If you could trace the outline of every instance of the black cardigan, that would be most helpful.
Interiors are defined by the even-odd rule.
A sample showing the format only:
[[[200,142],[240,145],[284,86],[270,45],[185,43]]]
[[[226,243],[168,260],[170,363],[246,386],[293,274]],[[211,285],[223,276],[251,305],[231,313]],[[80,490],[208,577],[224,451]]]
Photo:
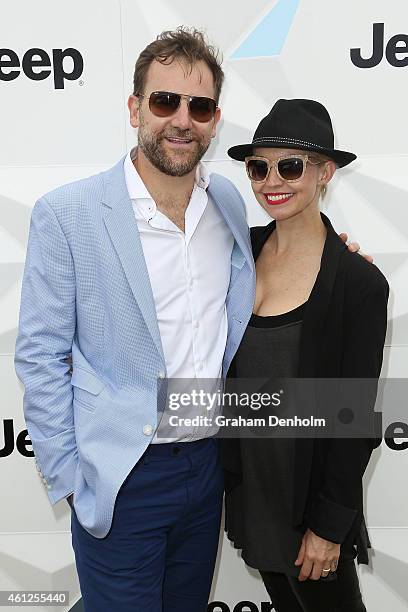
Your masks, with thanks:
[[[381,370],[387,321],[388,282],[379,269],[359,255],[349,251],[333,228],[328,218],[321,212],[321,218],[328,230],[322,255],[320,270],[304,311],[301,338],[298,377],[303,378],[378,378]],[[370,545],[363,515],[362,477],[373,449],[382,442],[379,438],[296,439],[295,454],[295,490],[293,526],[304,530],[308,527],[318,535],[335,543],[357,544],[358,562],[368,563],[367,549]],[[241,470],[240,463],[239,441],[224,439],[221,445],[221,455],[226,474],[226,490],[236,485]],[[250,228],[254,259],[256,260],[264,244],[276,227],[275,220],[268,225]],[[234,359],[228,374],[234,377]]]

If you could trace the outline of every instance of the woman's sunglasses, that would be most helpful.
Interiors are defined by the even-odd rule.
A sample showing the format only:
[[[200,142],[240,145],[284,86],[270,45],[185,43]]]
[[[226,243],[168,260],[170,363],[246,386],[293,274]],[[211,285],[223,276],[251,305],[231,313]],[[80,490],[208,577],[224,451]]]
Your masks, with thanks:
[[[322,161],[312,161],[307,154],[303,155],[296,154],[279,158],[272,161],[266,158],[254,156],[246,157],[245,159],[246,169],[248,176],[252,182],[263,182],[268,178],[271,168],[274,168],[279,178],[287,182],[292,182],[299,181],[305,174],[307,161],[313,165],[319,165]]]
[[[164,91],[154,91],[149,96],[149,109],[156,117],[169,117],[175,113],[178,109],[182,99],[186,99],[188,106],[190,115],[193,120],[202,123],[208,122],[214,117],[217,106],[216,101],[208,97],[192,96]],[[137,97],[148,97],[143,94],[137,94]]]

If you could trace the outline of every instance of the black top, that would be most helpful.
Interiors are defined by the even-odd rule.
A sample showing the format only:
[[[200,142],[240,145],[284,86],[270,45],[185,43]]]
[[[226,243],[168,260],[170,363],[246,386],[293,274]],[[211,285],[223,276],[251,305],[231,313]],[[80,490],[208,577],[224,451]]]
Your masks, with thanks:
[[[304,310],[300,340],[298,376],[302,378],[378,378],[381,370],[387,321],[387,306],[389,287],[386,278],[375,265],[369,263],[358,254],[349,252],[325,215],[320,213],[327,232],[319,273]],[[292,527],[305,530],[308,526],[318,535],[346,547],[353,543],[357,544],[358,562],[368,563],[367,548],[369,544],[363,513],[362,477],[372,452],[382,441],[381,432],[376,432],[375,437],[364,439],[317,439],[298,438],[295,442],[295,476]],[[221,445],[222,461],[226,472],[225,477],[226,491],[231,490],[242,478],[242,464],[238,445],[235,440],[223,440]],[[255,260],[276,225],[274,221],[266,226],[251,228],[252,248]],[[361,410],[372,412],[373,404],[369,403],[360,406]],[[235,362],[234,358],[228,376],[234,376]]]
[[[226,529],[236,548],[242,548],[242,557],[248,565],[261,570],[280,572],[297,577],[300,569],[293,565],[301,545],[302,535],[301,531],[293,529],[290,521],[293,511],[294,459],[294,440],[290,438],[244,438],[239,441],[243,472],[241,483],[226,495]],[[277,377],[296,377],[298,366],[301,321],[304,304],[291,311],[277,316],[264,316],[252,315],[235,358],[236,376],[240,378]]]

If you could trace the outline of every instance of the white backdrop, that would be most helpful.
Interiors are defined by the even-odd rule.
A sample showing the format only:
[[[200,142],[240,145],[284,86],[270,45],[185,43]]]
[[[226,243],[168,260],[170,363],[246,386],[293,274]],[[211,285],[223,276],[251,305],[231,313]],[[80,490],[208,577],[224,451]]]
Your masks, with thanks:
[[[250,140],[255,127],[278,97],[307,97],[322,101],[330,111],[338,134],[337,147],[358,152],[358,161],[337,175],[325,208],[337,229],[358,240],[385,273],[391,285],[390,318],[382,376],[408,378],[408,256],[406,79],[408,71],[408,4],[402,0],[368,0],[332,2],[325,0],[252,0],[248,3],[208,0],[203,4],[182,0],[94,0],[65,2],[16,0],[1,6],[0,35],[0,350],[1,415],[0,444],[1,529],[0,538],[0,589],[62,589],[71,591],[70,610],[80,596],[71,546],[68,506],[64,501],[52,509],[36,472],[22,414],[22,390],[14,374],[13,361],[21,280],[31,208],[38,196],[60,184],[109,168],[136,143],[136,134],[128,124],[126,101],[132,87],[133,65],[139,53],[160,31],[184,24],[203,28],[223,52],[226,81],[221,101],[223,116],[218,136],[205,158],[209,169],[233,179],[246,199],[250,226],[269,221],[256,204],[241,164],[231,161],[225,154],[230,145]],[[370,567],[359,568],[367,608],[371,612],[379,612],[387,607],[396,612],[408,610],[408,449],[392,450],[384,443],[375,453],[365,477],[366,515],[373,547]],[[211,612],[268,612],[267,595],[255,573],[246,568],[229,542],[222,537],[210,608]],[[37,49],[42,63],[30,70],[30,49]],[[59,61],[59,50],[74,49],[64,62]],[[41,71],[43,80],[34,80]]]

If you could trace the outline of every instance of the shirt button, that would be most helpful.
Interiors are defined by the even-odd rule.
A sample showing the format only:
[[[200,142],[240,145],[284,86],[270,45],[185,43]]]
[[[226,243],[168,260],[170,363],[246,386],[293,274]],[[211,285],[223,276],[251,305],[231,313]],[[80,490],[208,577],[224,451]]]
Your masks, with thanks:
[[[151,424],[146,424],[143,428],[143,433],[146,435],[151,435],[153,428]]]
[[[52,485],[48,484],[47,484],[46,488],[49,490],[53,489],[52,488]]]
[[[158,374],[158,378],[162,379],[165,378],[165,372],[161,371],[159,371]]]

